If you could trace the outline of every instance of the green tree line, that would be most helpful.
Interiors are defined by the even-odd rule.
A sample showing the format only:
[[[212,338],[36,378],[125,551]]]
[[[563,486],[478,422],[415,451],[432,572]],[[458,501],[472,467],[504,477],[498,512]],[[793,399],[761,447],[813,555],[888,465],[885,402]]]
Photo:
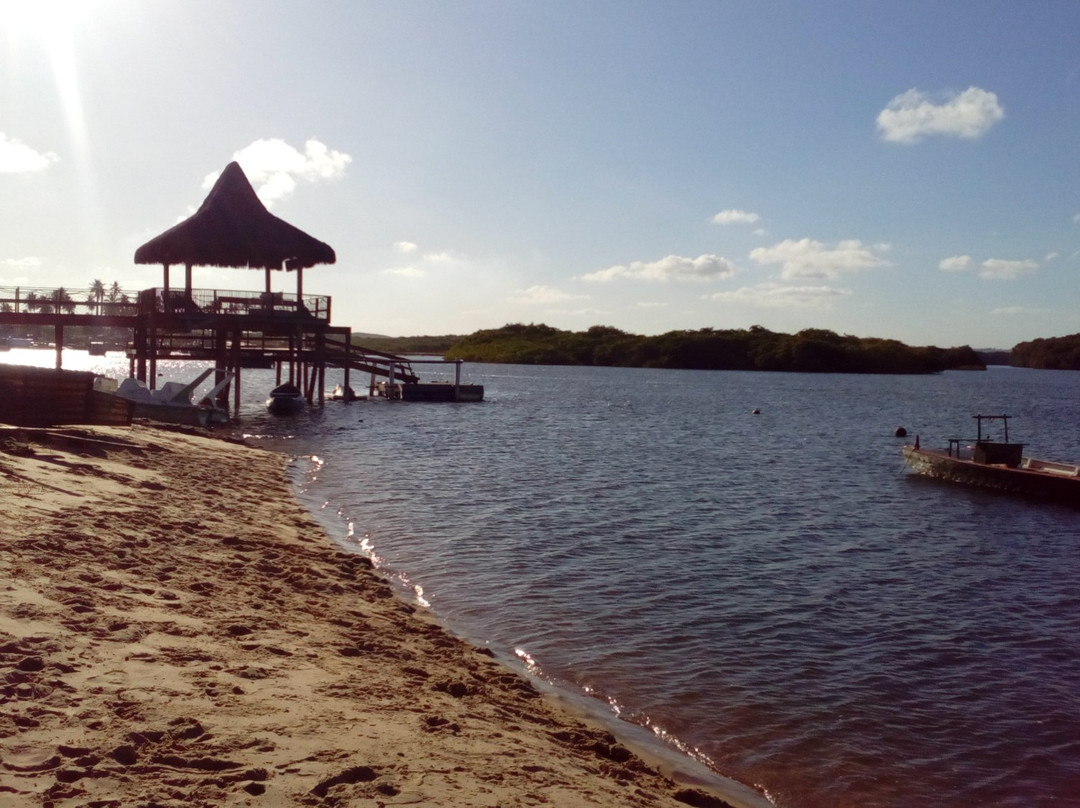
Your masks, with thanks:
[[[792,335],[774,332],[757,325],[745,330],[704,329],[675,331],[656,336],[633,335],[612,327],[594,326],[583,332],[564,331],[542,324],[510,324],[498,329],[484,330],[459,339],[446,353],[446,358],[478,362],[562,365],[588,365],[655,368],[854,373],[931,373],[954,368],[985,369],[985,365],[970,346],[943,349],[934,346],[912,347],[895,340],[840,335],[826,329],[807,329]]]
[[[1042,369],[1071,370],[1080,370],[1080,333],[1066,336],[1051,338],[1042,338],[1017,344],[1012,350],[1012,362],[1013,366]]]
[[[451,346],[462,338],[458,335],[395,337],[367,334],[359,334],[353,333],[352,338],[353,344],[377,351],[399,355],[444,355]]]

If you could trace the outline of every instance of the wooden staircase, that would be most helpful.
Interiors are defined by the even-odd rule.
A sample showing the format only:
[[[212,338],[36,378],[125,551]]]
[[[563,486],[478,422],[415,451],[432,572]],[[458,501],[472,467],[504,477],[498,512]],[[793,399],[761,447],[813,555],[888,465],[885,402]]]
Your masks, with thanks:
[[[417,383],[419,378],[406,358],[353,345],[329,335],[324,340],[326,363],[333,366],[369,373],[389,379],[392,371],[394,381],[402,383]]]

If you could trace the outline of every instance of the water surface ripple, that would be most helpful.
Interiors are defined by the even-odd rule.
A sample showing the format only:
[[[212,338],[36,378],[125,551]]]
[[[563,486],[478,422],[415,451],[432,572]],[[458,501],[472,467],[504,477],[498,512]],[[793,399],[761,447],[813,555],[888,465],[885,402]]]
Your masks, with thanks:
[[[914,478],[903,470],[894,429],[901,424],[931,446],[972,430],[973,413],[1011,413],[1013,438],[1027,440],[1034,455],[1080,460],[1076,413],[1080,374],[1007,369],[917,377],[886,377],[473,365],[467,377],[487,385],[487,402],[476,406],[374,402],[340,405],[285,423],[252,413],[248,429],[268,435],[293,434],[293,452],[319,455],[322,465],[300,468],[303,494],[342,541],[364,542],[387,569],[413,584],[451,627],[509,657],[520,649],[553,681],[593,694],[623,717],[652,727],[705,757],[720,772],[763,789],[782,808],[1080,804],[1080,512]]]

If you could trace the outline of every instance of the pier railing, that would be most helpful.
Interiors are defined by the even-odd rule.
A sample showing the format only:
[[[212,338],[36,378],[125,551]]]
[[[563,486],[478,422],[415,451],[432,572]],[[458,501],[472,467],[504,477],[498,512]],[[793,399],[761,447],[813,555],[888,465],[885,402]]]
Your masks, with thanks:
[[[189,293],[182,289],[151,288],[134,294],[112,291],[100,297],[87,290],[70,290],[63,287],[56,288],[16,286],[0,288],[0,312],[19,314],[56,314],[114,316],[133,316],[151,311],[175,314],[191,313],[249,315],[282,317],[297,316],[330,322],[331,297],[319,295],[305,295],[301,298],[294,293],[204,289],[192,289]]]
[[[107,292],[99,297],[86,290],[70,290],[63,287],[56,288],[17,286],[13,287],[0,287],[0,311],[7,313],[24,314],[70,314],[112,316],[134,316],[137,312],[137,302],[132,295],[121,292]]]
[[[140,311],[145,312],[151,309],[158,312],[174,314],[211,314],[277,316],[298,316],[326,321],[330,320],[331,297],[327,296],[307,295],[300,297],[293,293],[195,289],[189,290],[157,287],[139,292]]]

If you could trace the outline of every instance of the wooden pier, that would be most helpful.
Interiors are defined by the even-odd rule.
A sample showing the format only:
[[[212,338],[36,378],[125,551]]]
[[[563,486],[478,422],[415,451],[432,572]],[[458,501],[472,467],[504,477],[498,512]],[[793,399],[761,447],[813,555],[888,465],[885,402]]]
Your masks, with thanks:
[[[407,359],[353,346],[350,328],[331,325],[331,297],[304,293],[304,269],[337,262],[333,248],[273,215],[264,207],[237,162],[228,164],[195,214],[136,249],[134,263],[161,265],[163,285],[141,291],[134,298],[76,300],[63,290],[0,289],[0,325],[16,330],[45,326],[52,329],[58,369],[65,341],[65,328],[123,329],[131,375],[154,389],[159,361],[186,360],[210,364],[233,375],[232,389],[222,390],[220,405],[227,407],[231,391],[234,415],[240,407],[242,368],[276,368],[278,384],[288,380],[300,389],[309,403],[324,403],[326,367],[342,367],[347,388],[352,370],[403,382],[419,381]],[[261,292],[192,289],[192,267],[211,266],[264,271],[266,287]],[[272,272],[295,273],[295,293],[272,290]],[[171,284],[170,268],[184,267],[183,286]]]
[[[231,397],[233,414],[239,409],[244,368],[275,368],[277,382],[290,381],[302,390],[309,403],[323,404],[325,397],[325,376],[327,367],[343,369],[345,386],[349,386],[352,372],[413,383],[417,378],[408,359],[356,346],[349,327],[333,326],[330,321],[331,301],[330,297],[244,291],[152,288],[139,292],[133,302],[66,301],[62,304],[50,303],[54,290],[0,289],[0,327],[20,334],[43,326],[51,330],[57,368],[61,368],[65,337],[77,326],[86,333],[124,335],[121,341],[129,360],[129,375],[146,383],[152,390],[156,385],[158,363],[165,360],[192,361],[234,374],[232,387],[223,391],[221,405],[228,406]]]

